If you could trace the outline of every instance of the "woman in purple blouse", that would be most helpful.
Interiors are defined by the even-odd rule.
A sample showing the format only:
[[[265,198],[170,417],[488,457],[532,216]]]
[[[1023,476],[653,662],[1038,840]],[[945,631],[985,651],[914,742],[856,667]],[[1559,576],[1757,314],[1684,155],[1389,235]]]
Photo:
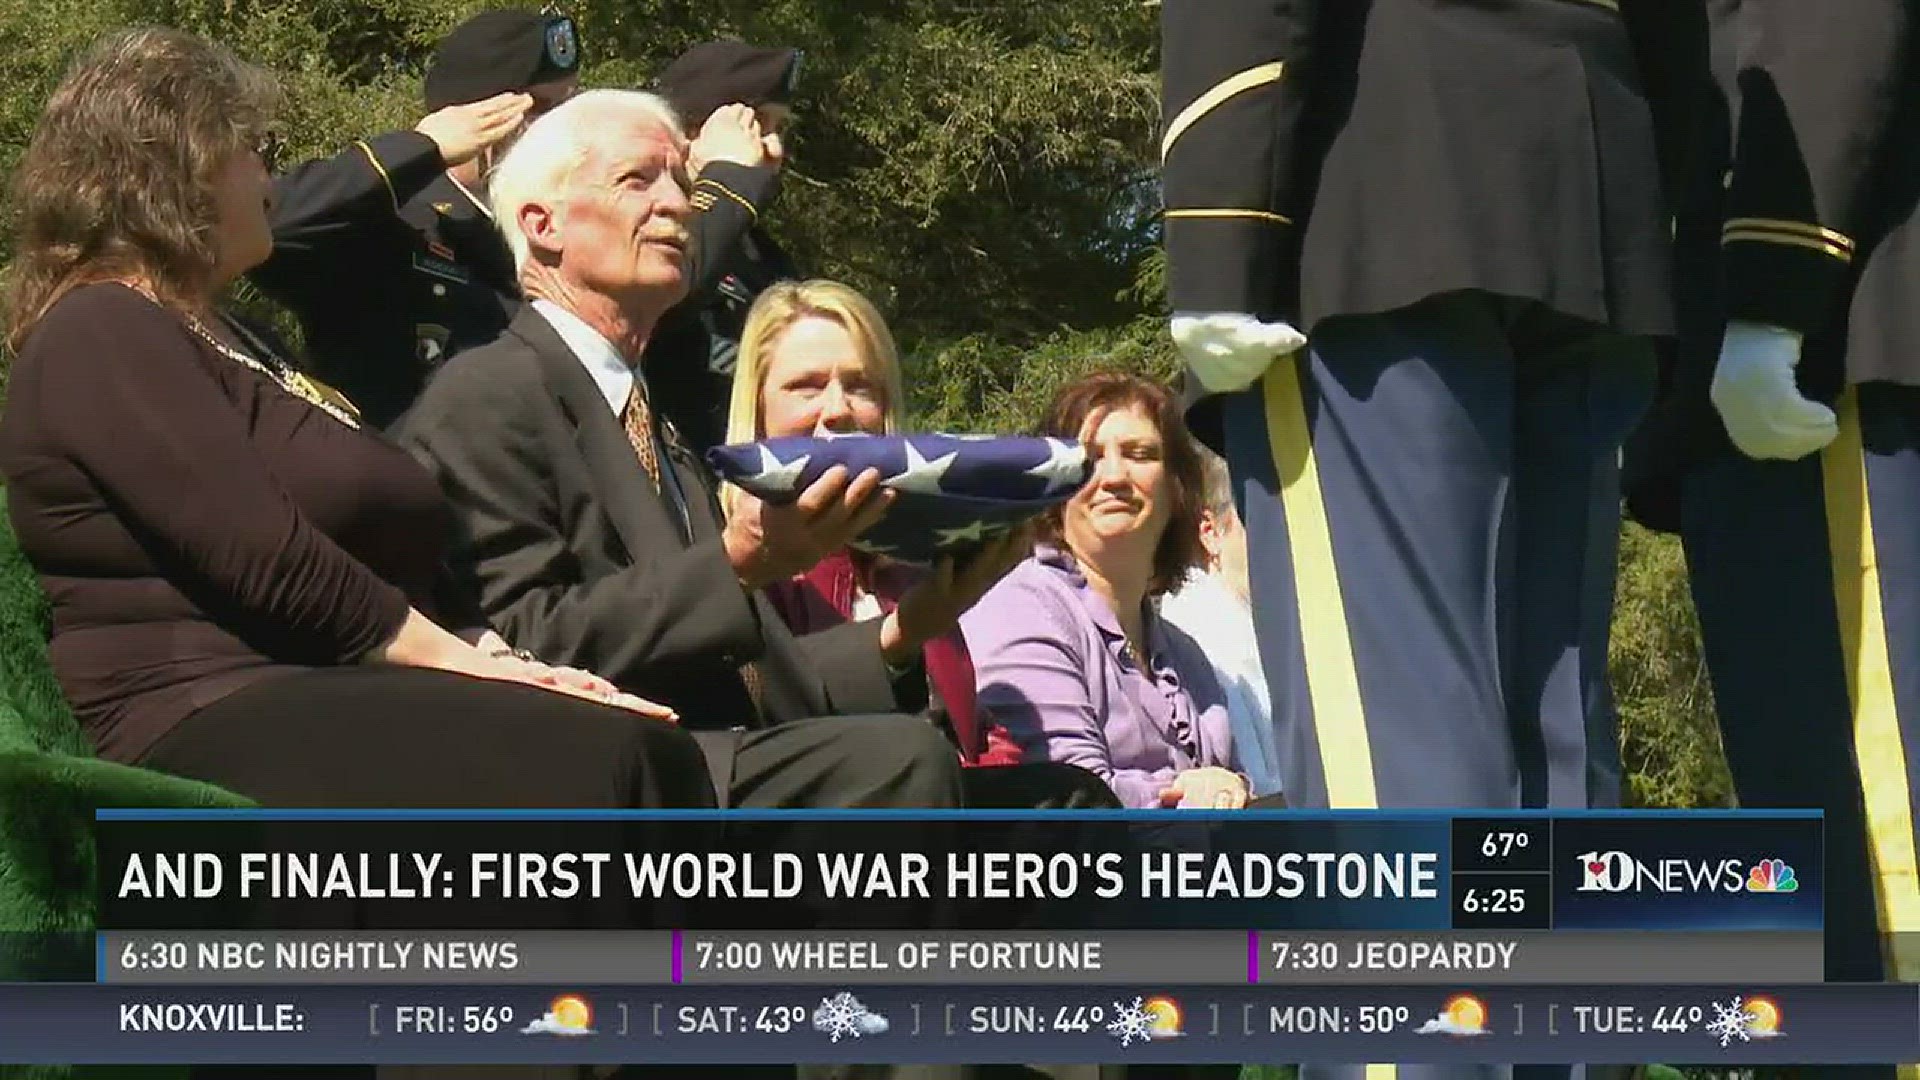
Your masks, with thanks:
[[[1153,600],[1176,585],[1200,559],[1199,523],[1204,469],[1170,391],[1134,376],[1104,373],[1079,380],[1059,391],[1042,426],[1045,433],[1074,439],[1090,416],[1105,409],[1090,442],[1098,467],[1086,487],[1042,524],[1045,541],[962,618],[961,625],[977,671],[978,709],[1008,730],[1028,761],[1055,761],[1080,766],[1104,778],[1127,807],[1241,808],[1250,802],[1247,782],[1236,770],[1225,696],[1198,644],[1155,614]]]

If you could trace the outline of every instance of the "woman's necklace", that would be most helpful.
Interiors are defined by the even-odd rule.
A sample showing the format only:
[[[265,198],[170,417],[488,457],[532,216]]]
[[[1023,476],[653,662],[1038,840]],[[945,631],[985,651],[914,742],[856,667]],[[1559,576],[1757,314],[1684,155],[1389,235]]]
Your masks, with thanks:
[[[243,340],[250,349],[271,362],[266,362],[228,344],[215,334],[197,317],[190,313],[182,313],[189,329],[217,352],[268,377],[284,390],[320,409],[347,426],[358,429],[361,424],[358,410],[345,396],[301,372],[277,354],[245,326],[230,320],[223,320],[223,324]]]
[[[347,426],[357,429],[361,427],[360,412],[345,395],[300,371],[279,355],[257,335],[243,325],[230,319],[222,319],[222,323],[256,353],[258,357],[233,347],[212,332],[204,322],[191,312],[162,303],[152,288],[143,282],[132,280],[119,281],[153,303],[179,315],[193,334],[221,355],[266,376],[285,391],[320,409]]]

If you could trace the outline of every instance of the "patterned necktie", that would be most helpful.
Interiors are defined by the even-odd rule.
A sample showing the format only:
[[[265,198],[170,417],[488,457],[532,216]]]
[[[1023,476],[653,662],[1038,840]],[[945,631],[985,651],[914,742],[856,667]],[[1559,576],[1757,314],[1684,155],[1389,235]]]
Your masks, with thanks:
[[[642,466],[652,482],[657,494],[664,493],[662,469],[654,433],[654,421],[643,380],[635,376],[621,418],[627,438]],[[740,665],[739,672],[756,714],[764,715],[762,676],[756,665],[751,661]]]
[[[625,433],[643,468],[651,480],[657,494],[662,491],[662,475],[653,428],[654,422],[643,379],[635,377],[632,381],[622,417]]]

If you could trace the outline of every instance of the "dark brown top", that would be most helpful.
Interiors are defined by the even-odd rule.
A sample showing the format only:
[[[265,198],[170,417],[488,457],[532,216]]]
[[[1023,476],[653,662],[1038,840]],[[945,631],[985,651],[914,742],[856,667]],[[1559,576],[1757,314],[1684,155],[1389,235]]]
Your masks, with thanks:
[[[406,453],[373,432],[350,427],[204,342],[178,316],[119,284],[95,284],[63,297],[34,328],[15,363],[0,427],[0,459],[12,522],[52,604],[51,663],[79,719],[104,757],[132,762],[189,713],[249,683],[309,667],[353,662],[397,632],[411,603],[454,629],[473,625],[470,605],[435,603],[455,595],[441,570],[453,518],[435,482]]]

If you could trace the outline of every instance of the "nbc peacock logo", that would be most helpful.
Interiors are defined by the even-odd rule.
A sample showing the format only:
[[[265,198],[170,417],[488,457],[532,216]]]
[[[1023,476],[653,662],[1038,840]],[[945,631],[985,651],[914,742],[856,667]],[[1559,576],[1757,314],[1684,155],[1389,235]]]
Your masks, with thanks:
[[[1755,893],[1791,893],[1797,891],[1798,883],[1793,866],[1778,858],[1767,858],[1759,861],[1750,868],[1746,882],[1746,890]]]

